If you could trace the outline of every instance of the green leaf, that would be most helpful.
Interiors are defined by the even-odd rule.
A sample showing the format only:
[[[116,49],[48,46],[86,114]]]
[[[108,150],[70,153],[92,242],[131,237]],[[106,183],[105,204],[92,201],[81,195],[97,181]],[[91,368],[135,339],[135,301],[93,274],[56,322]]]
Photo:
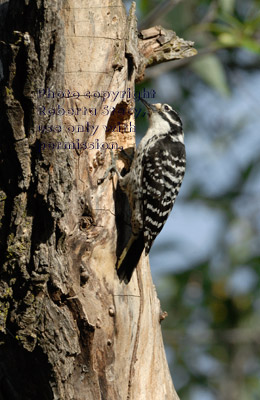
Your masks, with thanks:
[[[258,41],[252,39],[252,40],[248,38],[245,38],[241,40],[241,46],[253,52],[260,54],[260,45]]]
[[[245,21],[245,30],[246,34],[251,34],[258,31],[260,26],[260,15],[257,16],[257,17],[247,21]]]
[[[147,0],[142,0],[138,2],[137,5],[137,7],[139,2],[139,7],[141,11],[143,16],[145,16],[149,11],[150,9],[151,11],[151,3],[149,6],[149,1]]]
[[[222,46],[227,47],[234,47],[238,45],[237,38],[231,33],[226,32],[224,33],[219,34],[218,39],[219,42]]]
[[[229,13],[229,14],[233,13],[235,4],[235,0],[220,0],[220,6],[223,12],[225,13]]]
[[[196,59],[192,64],[192,68],[207,84],[211,86],[224,96],[227,96],[229,93],[229,89],[226,78],[225,72],[222,64],[219,60],[217,56],[213,55],[206,55]]]

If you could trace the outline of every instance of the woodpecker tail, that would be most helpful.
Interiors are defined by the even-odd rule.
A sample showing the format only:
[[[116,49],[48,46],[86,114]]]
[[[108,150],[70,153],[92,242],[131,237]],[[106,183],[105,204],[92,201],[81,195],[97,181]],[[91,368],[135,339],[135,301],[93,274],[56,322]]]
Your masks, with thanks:
[[[144,242],[143,233],[138,236],[132,235],[129,241],[123,251],[121,255],[117,261],[116,267],[117,271],[120,281],[124,281],[127,285],[131,279],[133,272],[136,267],[138,263],[144,248]]]

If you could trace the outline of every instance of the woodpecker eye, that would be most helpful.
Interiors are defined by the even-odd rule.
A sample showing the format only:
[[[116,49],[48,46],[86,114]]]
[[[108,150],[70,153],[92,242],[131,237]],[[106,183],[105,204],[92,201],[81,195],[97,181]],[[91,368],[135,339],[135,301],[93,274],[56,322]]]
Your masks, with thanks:
[[[170,111],[170,107],[168,105],[164,105],[164,110],[166,111]]]

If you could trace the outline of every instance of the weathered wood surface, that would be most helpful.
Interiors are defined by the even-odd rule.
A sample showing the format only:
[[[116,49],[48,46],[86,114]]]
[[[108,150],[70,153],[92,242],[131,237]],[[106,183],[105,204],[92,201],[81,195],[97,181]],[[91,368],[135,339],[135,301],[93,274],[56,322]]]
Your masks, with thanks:
[[[134,7],[128,19],[122,0],[53,0],[26,0],[0,5],[0,47],[1,73],[0,126],[1,132],[0,155],[0,218],[1,222],[0,243],[0,361],[0,398],[25,399],[93,400],[102,399],[178,399],[171,380],[164,352],[160,323],[160,305],[151,279],[148,258],[143,257],[129,284],[120,283],[115,270],[116,248],[129,228],[129,215],[126,197],[116,189],[116,179],[108,180],[98,187],[97,182],[110,162],[109,152],[99,149],[80,149],[78,143],[95,142],[117,143],[125,148],[134,148],[134,98],[121,97],[123,92],[133,93],[136,74],[143,57],[139,52]],[[58,115],[48,111],[62,109],[78,109],[77,115]],[[71,98],[60,98],[57,91],[70,90]],[[106,107],[116,112],[106,115]],[[81,95],[72,97],[72,91]],[[106,99],[97,95],[102,92]],[[81,125],[82,132],[77,131]]]

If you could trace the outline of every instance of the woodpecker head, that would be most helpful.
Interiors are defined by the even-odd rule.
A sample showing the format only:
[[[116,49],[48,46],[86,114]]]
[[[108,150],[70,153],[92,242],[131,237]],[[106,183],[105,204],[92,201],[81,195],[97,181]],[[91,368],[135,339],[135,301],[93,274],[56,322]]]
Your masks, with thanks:
[[[141,100],[147,109],[149,117],[150,127],[155,133],[160,134],[164,134],[168,132],[174,137],[175,137],[176,141],[184,142],[184,136],[182,128],[182,122],[177,112],[170,106],[166,104],[159,104],[161,103],[153,104],[149,104],[148,102],[141,98]]]

